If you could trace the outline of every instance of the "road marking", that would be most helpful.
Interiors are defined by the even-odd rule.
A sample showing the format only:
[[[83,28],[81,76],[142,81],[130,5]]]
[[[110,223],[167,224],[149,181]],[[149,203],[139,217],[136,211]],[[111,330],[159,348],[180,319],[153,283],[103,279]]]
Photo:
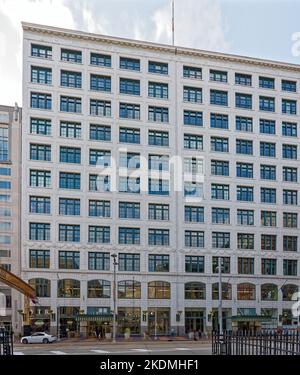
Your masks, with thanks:
[[[109,354],[110,352],[109,351],[99,350],[91,350],[91,352],[99,353],[102,354],[100,353],[105,354]]]
[[[143,352],[147,352],[152,350],[144,349],[131,349],[132,351]]]
[[[67,353],[60,351],[49,351],[52,353],[58,355],[66,355]]]
[[[181,351],[185,351],[194,350],[194,348],[175,348],[175,350]]]
[[[24,355],[24,353],[22,352],[15,352],[12,354],[17,355]]]

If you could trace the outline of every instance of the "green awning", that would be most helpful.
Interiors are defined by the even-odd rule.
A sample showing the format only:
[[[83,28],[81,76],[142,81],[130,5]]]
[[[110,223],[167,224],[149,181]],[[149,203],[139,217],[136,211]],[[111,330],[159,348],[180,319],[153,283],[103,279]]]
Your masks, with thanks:
[[[79,315],[75,317],[75,320],[77,321],[81,321],[98,322],[111,322],[113,318],[113,315],[111,314],[93,315],[95,314],[82,314],[84,315]]]
[[[262,322],[268,322],[273,320],[276,319],[269,316],[259,315],[239,315],[235,316],[232,316],[231,319],[234,322],[253,322],[257,321]]]

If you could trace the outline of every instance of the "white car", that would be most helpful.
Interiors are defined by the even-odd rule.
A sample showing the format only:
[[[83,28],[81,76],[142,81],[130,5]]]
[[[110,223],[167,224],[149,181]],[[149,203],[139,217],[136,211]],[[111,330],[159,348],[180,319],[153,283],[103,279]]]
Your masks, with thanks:
[[[57,337],[48,334],[44,332],[37,332],[29,336],[25,336],[21,338],[21,343],[24,344],[31,344],[36,343],[40,344],[41,343],[46,344],[51,343],[57,340]]]

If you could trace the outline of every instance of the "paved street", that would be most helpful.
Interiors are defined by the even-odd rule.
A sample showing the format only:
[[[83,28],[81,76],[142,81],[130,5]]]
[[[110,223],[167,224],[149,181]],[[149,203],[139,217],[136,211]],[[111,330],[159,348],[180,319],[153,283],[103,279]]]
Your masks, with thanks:
[[[15,344],[14,351],[14,355],[172,355],[176,354],[185,355],[211,355],[211,344],[207,342],[174,341],[174,342],[125,342],[113,344],[111,343],[85,342],[65,342],[43,345],[44,344],[34,345],[29,345]]]

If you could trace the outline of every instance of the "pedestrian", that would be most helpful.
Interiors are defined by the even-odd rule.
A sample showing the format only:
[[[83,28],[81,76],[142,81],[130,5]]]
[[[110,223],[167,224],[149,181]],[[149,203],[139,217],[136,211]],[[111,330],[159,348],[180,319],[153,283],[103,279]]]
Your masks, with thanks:
[[[197,333],[195,329],[194,332],[194,341],[197,341]]]
[[[198,331],[199,341],[202,337],[202,332],[200,328]]]
[[[99,337],[99,330],[98,326],[96,326],[95,333],[97,340]]]

